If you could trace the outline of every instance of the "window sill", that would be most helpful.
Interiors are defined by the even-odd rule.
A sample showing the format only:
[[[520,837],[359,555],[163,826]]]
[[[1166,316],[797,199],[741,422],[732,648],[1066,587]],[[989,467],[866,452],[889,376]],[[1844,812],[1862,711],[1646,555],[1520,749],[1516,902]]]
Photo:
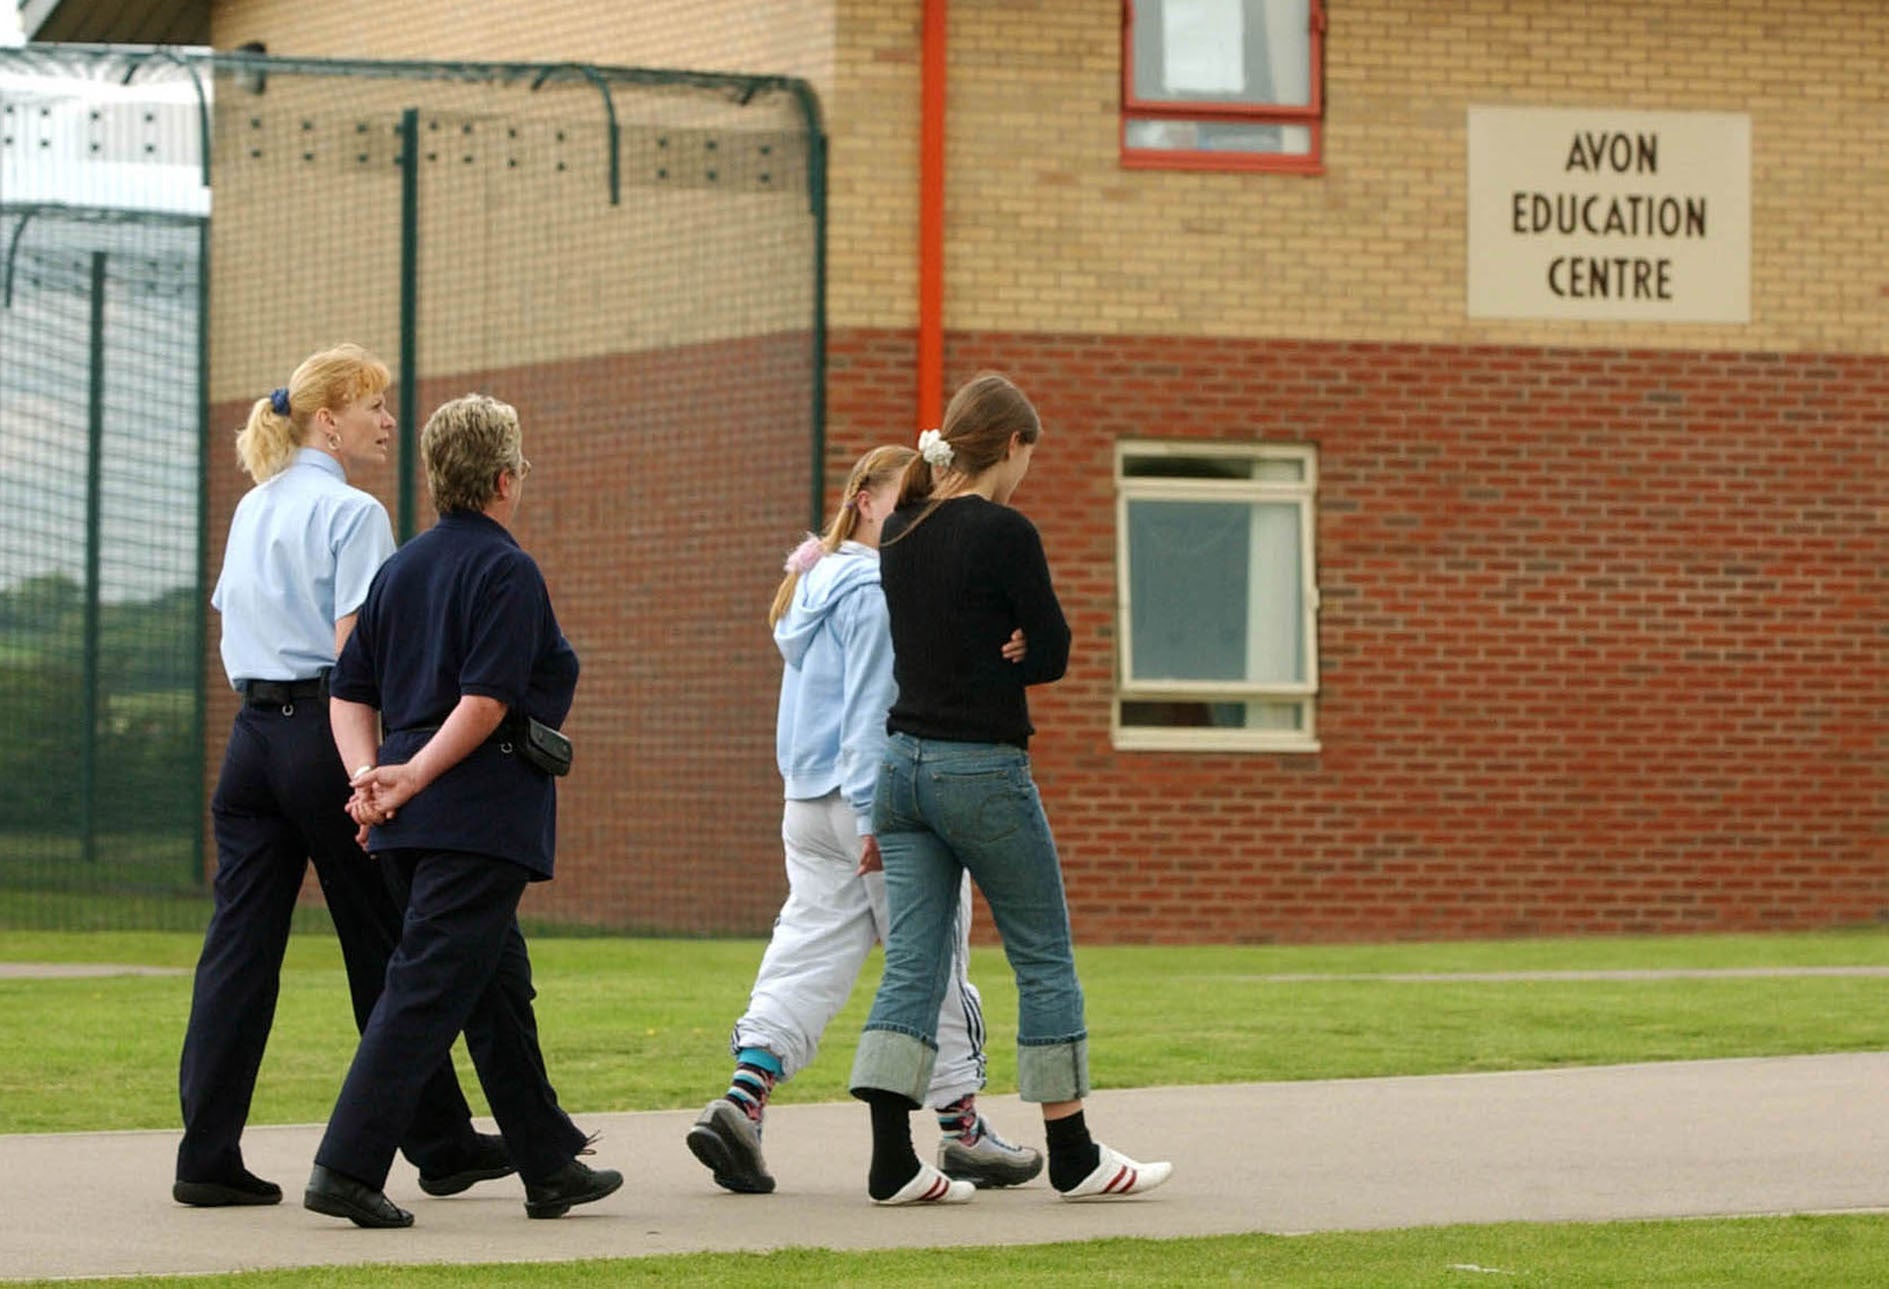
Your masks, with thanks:
[[[1325,173],[1321,158],[1273,154],[1238,154],[1203,152],[1160,152],[1124,150],[1120,156],[1121,167],[1125,169],[1219,172],[1277,173],[1314,177],[1321,176]]]
[[[1280,732],[1224,730],[1137,728],[1117,728],[1112,731],[1111,745],[1118,751],[1149,751],[1215,753],[1236,752],[1261,753],[1316,754],[1322,750],[1317,738]]]

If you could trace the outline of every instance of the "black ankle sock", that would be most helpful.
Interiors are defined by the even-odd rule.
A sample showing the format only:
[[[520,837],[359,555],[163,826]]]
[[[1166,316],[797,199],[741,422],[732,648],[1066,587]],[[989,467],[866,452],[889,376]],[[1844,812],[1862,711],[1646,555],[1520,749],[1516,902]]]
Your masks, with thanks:
[[[1067,1191],[1078,1185],[1100,1166],[1099,1150],[1089,1134],[1083,1112],[1079,1111],[1073,1115],[1059,1119],[1045,1121],[1046,1142],[1049,1150],[1049,1179],[1053,1189]]]
[[[919,1163],[910,1134],[910,1102],[904,1097],[889,1093],[875,1093],[866,1096],[871,1111],[873,1150],[868,1183],[869,1195],[876,1200],[884,1200],[895,1194],[918,1174]]]

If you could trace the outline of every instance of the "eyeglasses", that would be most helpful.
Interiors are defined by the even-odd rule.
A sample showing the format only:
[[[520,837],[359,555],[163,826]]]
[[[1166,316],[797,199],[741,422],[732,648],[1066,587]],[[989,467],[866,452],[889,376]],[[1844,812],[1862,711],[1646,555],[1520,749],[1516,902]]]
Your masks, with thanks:
[[[519,465],[514,471],[516,477],[521,483],[529,478],[533,469],[532,464],[528,459],[521,457]]]

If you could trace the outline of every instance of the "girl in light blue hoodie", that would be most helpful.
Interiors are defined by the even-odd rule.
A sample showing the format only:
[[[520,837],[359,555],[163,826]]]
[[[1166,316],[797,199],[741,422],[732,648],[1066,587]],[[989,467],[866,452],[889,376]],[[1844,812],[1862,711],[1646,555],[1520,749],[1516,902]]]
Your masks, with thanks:
[[[894,507],[900,478],[916,454],[911,448],[884,445],[867,453],[850,471],[841,508],[822,538],[811,537],[790,557],[768,619],[785,663],[777,724],[777,757],[786,797],[782,830],[790,892],[761,963],[748,1009],[735,1026],[730,1044],[737,1063],[728,1091],[709,1104],[688,1133],[688,1146],[724,1189],[749,1193],[770,1193],[776,1186],[761,1154],[761,1128],[769,1092],[812,1060],[825,1027],[847,1000],[873,944],[886,936],[887,906],[877,842],[872,832],[873,794],[895,690],[889,620],[879,580],[878,542],[881,526]],[[938,1166],[951,1177],[982,1187],[1028,1182],[1043,1167],[1040,1152],[1004,1142],[978,1113],[974,1097],[985,1081],[984,1029],[978,992],[968,979],[969,889],[962,892],[952,978],[941,1009],[937,1034],[939,1054],[927,1100],[937,1109],[942,1134]]]

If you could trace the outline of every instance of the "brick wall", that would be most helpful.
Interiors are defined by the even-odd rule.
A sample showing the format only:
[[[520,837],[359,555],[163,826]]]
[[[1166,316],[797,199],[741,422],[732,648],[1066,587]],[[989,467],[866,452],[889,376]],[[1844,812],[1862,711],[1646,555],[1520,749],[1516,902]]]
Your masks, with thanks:
[[[404,108],[416,108],[419,138],[415,222],[420,331],[416,358],[426,376],[497,366],[518,367],[806,328],[812,312],[813,221],[807,193],[805,122],[791,97],[769,92],[737,105],[725,92],[630,85],[616,87],[618,200],[612,201],[610,141],[595,89],[569,76],[542,86],[276,72],[257,96],[230,75],[220,78],[215,116],[211,397],[219,401],[278,383],[284,364],[347,335],[390,356],[399,354],[402,193],[399,126]],[[284,307],[290,301],[319,301],[319,307]]]
[[[1433,342],[1889,353],[1882,243],[1889,200],[1889,116],[1881,111],[1881,69],[1889,63],[1889,9],[1874,0],[1804,0],[1784,15],[1768,0],[1327,0],[1325,173],[1319,177],[1122,170],[1118,156],[1121,0],[1068,0],[1024,6],[996,0],[950,0],[944,325],[953,329]],[[1746,112],[1752,117],[1752,324],[1744,327],[1478,321],[1465,317],[1466,113],[1469,105]],[[916,323],[919,0],[840,0],[836,84],[827,109],[834,137],[833,320],[840,325],[897,328]]]
[[[832,0],[640,0],[630,6],[610,0],[566,0],[532,5],[448,0],[410,0],[393,6],[349,0],[310,5],[293,0],[218,0],[212,16],[212,40],[220,50],[260,39],[274,55],[391,59],[461,59],[471,61],[561,61],[801,76],[824,89],[831,81],[834,54]]]
[[[1320,940],[1820,926],[1889,916],[1881,837],[1889,809],[1889,673],[1880,632],[1889,543],[1878,518],[1888,364],[1873,358],[983,334],[949,336],[950,379],[993,365],[1012,373],[1037,400],[1048,434],[1018,503],[1041,527],[1076,639],[1068,678],[1034,695],[1036,773],[1062,850],[1076,932],[1087,942]],[[559,881],[532,891],[528,911],[556,920],[683,933],[763,932],[782,893],[771,733],[779,666],[760,619],[804,503],[803,438],[757,439],[756,427],[792,421],[792,382],[752,381],[732,404],[726,371],[791,371],[805,338],[457,377],[424,387],[422,407],[476,384],[518,402],[537,469],[517,531],[542,564],[585,671],[571,725],[580,760],[562,793]],[[1314,442],[1320,455],[1321,751],[1318,755],[1115,752],[1108,737],[1115,665],[1112,444],[1123,436]],[[848,331],[835,336],[828,484],[906,405],[911,333]],[[213,565],[241,482],[221,458],[214,468]],[[214,675],[210,775],[232,705]]]
[[[568,730],[578,748],[572,775],[561,783],[558,878],[528,894],[527,913],[561,922],[684,933],[756,932],[768,926],[785,890],[779,855],[780,786],[772,749],[780,664],[764,621],[784,553],[797,541],[808,510],[805,335],[789,335],[521,369],[465,372],[423,382],[418,405],[426,410],[470,388],[488,391],[517,405],[534,471],[513,530],[544,571],[561,625],[581,657],[582,675]],[[220,569],[230,514],[247,484],[220,434],[211,464],[211,569]],[[235,703],[215,652],[220,624],[211,612],[205,797],[213,786]],[[394,511],[397,488],[392,467],[355,480]],[[216,407],[213,424],[234,427],[247,412],[247,402]],[[433,518],[420,477],[418,529]]]
[[[994,0],[954,0],[950,7],[946,325],[962,329],[1555,345],[1648,345],[1713,350],[1889,353],[1880,247],[1889,180],[1878,160],[1889,148],[1889,119],[1879,109],[1880,68],[1889,63],[1889,12],[1875,0],[1803,0],[1781,21],[1774,0],[1342,0],[1327,4],[1325,173],[1319,177],[1122,170],[1118,150],[1121,0],[1069,0],[1021,6]],[[216,7],[213,38],[220,49],[261,38],[273,52],[323,56],[592,61],[806,76],[819,91],[831,139],[831,317],[840,326],[906,327],[915,320],[920,0],[741,1],[665,0],[628,9],[593,0],[534,6],[429,1],[387,9],[351,0],[313,7],[281,0],[231,0]],[[1666,325],[1654,336],[1621,324],[1473,321],[1464,315],[1466,111],[1472,105],[1742,111],[1753,117],[1752,325]]]
[[[1889,539],[1880,521],[1889,367],[1881,358],[952,332],[947,341],[948,384],[988,365],[1010,372],[1038,402],[1047,436],[1017,502],[1040,526],[1076,637],[1069,676],[1033,697],[1036,771],[1062,852],[1077,935],[1089,940],[1321,940],[1818,926],[1888,917],[1889,675],[1881,629]],[[1114,752],[1108,729],[1115,671],[1113,444],[1122,437],[1312,442],[1319,447],[1318,554],[1322,596],[1319,755]],[[843,458],[897,422],[909,396],[910,332],[847,331],[835,339],[832,441]]]
[[[1348,0],[1329,3],[1325,173],[1317,178],[1122,170],[1118,161],[1119,0],[951,3],[945,316],[948,384],[987,364],[1011,371],[1038,400],[1051,435],[1018,502],[1041,524],[1077,642],[1070,676],[1038,699],[1037,771],[1062,845],[1078,935],[1089,940],[1293,940],[1811,926],[1889,917],[1889,677],[1884,668],[1883,398],[1889,391],[1882,256],[1889,120],[1879,108],[1889,15],[1875,0],[1807,0],[1782,20],[1770,0]],[[696,440],[670,440],[634,474],[693,481],[649,500],[648,525],[596,507],[568,532],[527,532],[588,663],[576,730],[632,787],[571,782],[562,880],[538,894],[562,913],[681,930],[763,930],[779,892],[768,741],[776,665],[752,620],[805,502],[743,458],[716,454],[720,492],[699,471]],[[605,59],[805,73],[820,87],[831,137],[829,484],[860,449],[913,423],[919,2],[841,0],[731,29],[732,5],[664,5],[644,31],[588,2],[519,13],[417,6],[369,49],[365,8],[245,0],[219,8],[219,44],[259,35],[291,53]],[[1112,444],[1126,437],[1308,440],[1320,448],[1321,681],[1319,755],[1116,753],[1108,741],[1115,657]],[[1465,112],[1482,105],[1741,111],[1752,116],[1752,323],[1743,327],[1469,320],[1465,315]],[[709,591],[627,581],[644,542],[683,553]],[[622,739],[593,726],[646,666],[654,702]],[[576,421],[541,424],[542,440],[598,450]],[[730,385],[703,381],[699,417],[722,424]],[[571,363],[570,380],[611,404],[584,376],[627,358]]]

